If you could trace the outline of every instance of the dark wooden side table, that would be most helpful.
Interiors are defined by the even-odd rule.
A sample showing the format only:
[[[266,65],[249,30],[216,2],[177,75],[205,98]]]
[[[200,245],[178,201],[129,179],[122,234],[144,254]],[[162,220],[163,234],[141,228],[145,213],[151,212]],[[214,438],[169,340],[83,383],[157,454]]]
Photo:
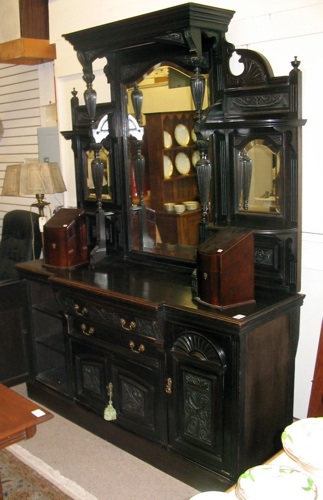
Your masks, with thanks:
[[[52,414],[37,404],[29,400],[3,385],[0,383],[0,449],[1,449],[25,439],[29,439],[35,435],[37,425],[53,418]],[[0,477],[0,499],[3,499],[2,490],[2,483]]]

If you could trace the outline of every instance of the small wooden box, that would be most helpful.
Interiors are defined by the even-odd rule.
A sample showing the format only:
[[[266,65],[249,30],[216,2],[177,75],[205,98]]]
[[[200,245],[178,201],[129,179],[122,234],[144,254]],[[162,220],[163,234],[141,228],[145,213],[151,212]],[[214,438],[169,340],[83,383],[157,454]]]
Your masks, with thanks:
[[[240,228],[223,228],[209,238],[198,247],[197,254],[197,297],[200,302],[222,309],[246,303],[254,302],[254,239],[253,232]]]
[[[88,262],[89,258],[88,253],[85,211],[80,209],[67,209],[63,208],[56,213],[52,218],[48,220],[44,226],[44,266],[51,268],[63,268],[70,269]]]

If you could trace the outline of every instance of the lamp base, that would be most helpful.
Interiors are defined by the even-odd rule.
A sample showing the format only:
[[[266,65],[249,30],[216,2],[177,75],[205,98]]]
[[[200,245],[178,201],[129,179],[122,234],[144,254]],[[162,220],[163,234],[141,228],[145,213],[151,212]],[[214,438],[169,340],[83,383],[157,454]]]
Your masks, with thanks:
[[[36,196],[37,202],[32,204],[31,206],[34,207],[38,208],[39,213],[40,217],[44,217],[44,207],[50,205],[50,203],[45,201],[44,198],[44,194],[36,194]]]

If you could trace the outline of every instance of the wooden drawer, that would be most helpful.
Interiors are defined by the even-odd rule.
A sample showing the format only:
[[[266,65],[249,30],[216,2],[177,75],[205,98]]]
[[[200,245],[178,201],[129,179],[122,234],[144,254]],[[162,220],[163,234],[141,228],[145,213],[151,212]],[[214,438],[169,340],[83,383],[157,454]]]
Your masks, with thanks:
[[[101,346],[108,349],[116,353],[131,355],[149,357],[156,357],[158,352],[158,348],[160,344],[151,338],[136,334],[135,329],[124,332],[119,326],[112,323],[102,324],[94,321],[90,318],[77,318],[73,316],[67,316],[68,330],[68,334],[76,338],[84,340],[93,345]]]
[[[134,334],[140,337],[144,340],[148,338],[163,341],[163,328],[161,323],[156,316],[143,314],[142,309],[137,311],[135,308],[131,309],[118,305],[117,307],[105,300],[104,302],[89,300],[85,297],[81,295],[70,295],[57,292],[57,297],[63,313],[75,318],[81,319],[90,327],[94,325],[102,325],[110,331],[116,331],[120,333]]]

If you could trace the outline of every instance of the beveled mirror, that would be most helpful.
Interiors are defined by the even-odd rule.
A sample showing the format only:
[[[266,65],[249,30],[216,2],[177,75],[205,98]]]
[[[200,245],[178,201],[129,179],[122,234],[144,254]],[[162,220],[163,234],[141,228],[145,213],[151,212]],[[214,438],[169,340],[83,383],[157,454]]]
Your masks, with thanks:
[[[129,129],[129,155],[131,182],[132,220],[133,237],[131,250],[135,250],[188,258],[193,258],[199,239],[199,224],[201,220],[201,209],[199,198],[196,164],[200,157],[194,127],[196,113],[191,90],[191,73],[174,66],[160,64],[156,66],[141,79],[127,88],[128,114],[136,117],[133,101],[133,92],[141,92],[141,113],[137,118],[142,128],[142,143],[141,152],[144,156],[145,166],[142,184],[142,202],[140,201],[133,157],[135,152],[131,141],[133,134]],[[208,79],[206,75],[205,79],[206,87],[202,106],[207,108],[209,101]],[[137,221],[140,214],[144,220]],[[138,204],[142,205],[139,213]],[[140,235],[140,230],[145,232]],[[144,237],[144,243],[140,242]]]
[[[270,143],[262,138],[251,139],[242,149],[237,149],[235,153],[235,161],[238,179],[237,186],[237,197],[236,204],[239,212],[252,212],[276,214],[280,213],[281,185],[280,181],[281,159],[281,154],[279,149],[274,143]]]

